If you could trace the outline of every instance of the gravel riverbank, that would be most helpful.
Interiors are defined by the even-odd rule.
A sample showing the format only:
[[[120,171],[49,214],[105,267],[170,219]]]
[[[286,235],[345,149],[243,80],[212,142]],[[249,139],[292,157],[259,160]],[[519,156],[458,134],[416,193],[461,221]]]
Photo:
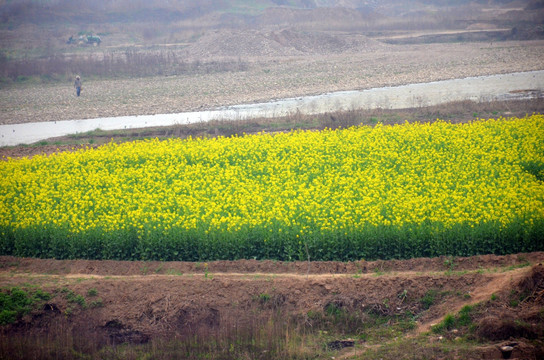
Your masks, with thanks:
[[[42,121],[51,121],[132,115],[142,115],[210,109],[220,106],[267,101],[273,99],[302,96],[344,90],[354,90],[467,77],[544,69],[544,41],[518,41],[494,43],[467,43],[404,45],[386,45],[364,52],[350,52],[337,55],[290,56],[270,58],[261,57],[244,59],[249,65],[246,71],[178,75],[180,76],[110,79],[104,80],[84,79],[84,87],[81,98],[76,97],[72,83],[26,84],[4,86],[0,91],[0,124],[11,124]]]

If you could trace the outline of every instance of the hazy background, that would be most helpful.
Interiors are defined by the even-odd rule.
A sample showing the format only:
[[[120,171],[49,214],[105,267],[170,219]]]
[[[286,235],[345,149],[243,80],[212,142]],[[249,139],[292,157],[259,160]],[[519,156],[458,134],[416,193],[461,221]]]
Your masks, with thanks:
[[[528,39],[543,38],[544,0],[478,0],[258,0],[254,1],[236,0],[94,0],[1,0],[0,5],[0,45],[4,54],[13,50],[30,49],[41,54],[66,50],[64,45],[69,36],[86,33],[99,34],[105,46],[164,44],[188,44],[196,42],[210,30],[225,29],[251,29],[255,30],[291,28],[310,31],[342,31],[355,32],[369,36],[388,35],[387,32],[400,31],[405,32],[427,30],[471,30],[516,29],[510,34],[503,35],[502,39]]]
[[[286,0],[112,0],[0,0],[0,123],[5,123],[181,112],[345,90],[354,90],[467,77],[544,69],[544,0]],[[81,75],[84,80],[83,97],[75,99],[72,85],[76,75]],[[413,104],[424,105],[423,99],[415,99]]]

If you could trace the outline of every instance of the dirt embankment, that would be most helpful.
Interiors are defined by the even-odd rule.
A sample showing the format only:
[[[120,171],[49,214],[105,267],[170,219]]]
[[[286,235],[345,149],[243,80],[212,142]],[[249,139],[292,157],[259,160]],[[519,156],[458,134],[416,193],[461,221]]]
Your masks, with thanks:
[[[51,326],[61,321],[63,329],[70,329],[119,342],[144,343],[156,337],[183,337],[198,332],[248,325],[258,319],[270,317],[279,312],[306,321],[312,321],[308,314],[324,313],[331,308],[390,317],[415,314],[417,319],[415,333],[427,331],[447,314],[454,314],[468,304],[485,304],[485,315],[476,320],[479,331],[493,344],[526,337],[533,338],[544,330],[541,310],[544,305],[544,252],[501,256],[488,255],[465,258],[448,257],[366,262],[286,262],[243,260],[237,261],[216,261],[207,263],[70,260],[45,260],[0,256],[0,277],[3,288],[38,286],[45,291],[56,295],[43,307],[24,317],[15,324],[2,327],[2,334],[11,336],[46,333]],[[78,307],[61,295],[66,293],[86,295],[88,304],[100,297],[100,307]],[[514,320],[528,325],[522,329],[509,327]],[[537,354],[541,350],[528,344],[530,354]],[[485,351],[496,354],[496,346]]]

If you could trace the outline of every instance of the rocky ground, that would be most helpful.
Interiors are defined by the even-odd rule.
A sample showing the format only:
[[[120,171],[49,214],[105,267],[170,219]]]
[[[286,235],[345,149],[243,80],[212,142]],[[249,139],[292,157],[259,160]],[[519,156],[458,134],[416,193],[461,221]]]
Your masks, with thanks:
[[[296,45],[302,42],[297,36],[290,34],[293,54],[229,59],[244,63],[244,69],[239,71],[224,71],[156,77],[101,79],[83,79],[84,85],[81,97],[77,98],[71,82],[59,83],[12,85],[0,87],[0,124],[92,118],[113,116],[170,113],[214,108],[219,106],[266,101],[272,99],[301,96],[343,90],[361,89],[484,75],[543,69],[544,40],[485,43],[453,43],[406,45],[388,45],[371,40],[351,39],[346,50],[338,54],[326,49],[322,51],[318,42],[302,56]],[[220,47],[218,55],[229,55],[228,50]],[[193,53],[198,53],[198,45],[194,45]]]

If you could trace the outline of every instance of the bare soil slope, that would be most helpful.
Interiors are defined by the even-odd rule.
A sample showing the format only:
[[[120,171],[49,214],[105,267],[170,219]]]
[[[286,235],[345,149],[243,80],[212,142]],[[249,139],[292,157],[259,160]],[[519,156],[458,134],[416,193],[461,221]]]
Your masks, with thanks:
[[[53,325],[62,322],[64,331],[77,331],[97,338],[120,342],[145,343],[156,337],[183,337],[197,332],[241,326],[280,312],[309,322],[308,314],[325,312],[331,306],[351,312],[363,312],[385,316],[394,316],[410,312],[417,315],[417,325],[413,335],[429,330],[431,325],[440,322],[446,314],[454,314],[467,304],[482,304],[484,310],[476,321],[477,333],[487,340],[487,345],[477,347],[474,357],[499,358],[498,345],[514,341],[518,344],[514,353],[520,358],[532,359],[544,353],[543,349],[529,340],[544,334],[542,307],[544,303],[544,252],[503,256],[488,255],[465,258],[443,257],[405,260],[343,263],[335,262],[285,262],[242,260],[204,263],[96,261],[86,260],[45,260],[0,256],[0,282],[3,288],[36,286],[55,295],[43,308],[34,311],[14,324],[1,327],[3,336],[17,337],[47,333]],[[88,295],[92,292],[100,298],[101,307],[77,307],[60,294],[68,291],[85,296],[89,304],[95,298]],[[432,303],[427,304],[423,301],[429,293],[435,294]],[[509,327],[513,320],[526,325],[522,328]],[[514,304],[512,294],[523,294],[523,298]],[[345,357],[351,357],[346,349]]]
[[[386,49],[388,46],[375,40],[370,39],[363,35],[357,34],[346,34],[315,31],[302,31],[289,27],[279,30],[251,30],[225,29],[208,32],[184,50],[185,56],[189,58],[200,59],[237,57],[244,58],[278,58],[290,56],[317,55],[365,52],[381,49]]]

